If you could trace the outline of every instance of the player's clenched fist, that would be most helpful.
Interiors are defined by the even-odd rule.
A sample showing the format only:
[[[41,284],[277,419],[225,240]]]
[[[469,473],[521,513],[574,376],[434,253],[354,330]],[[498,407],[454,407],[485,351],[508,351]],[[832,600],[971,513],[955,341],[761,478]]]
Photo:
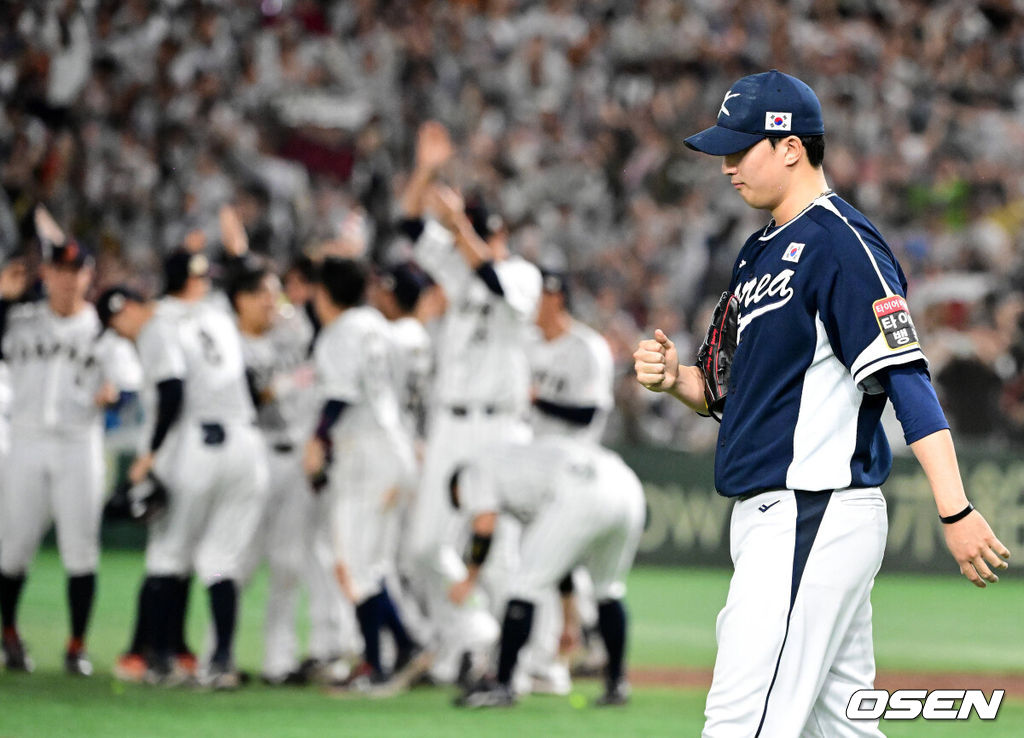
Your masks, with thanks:
[[[642,340],[633,356],[635,362],[634,367],[638,381],[647,389],[659,392],[669,391],[673,389],[677,380],[679,369],[678,355],[674,345],[664,332],[659,329],[654,332],[654,338]]]

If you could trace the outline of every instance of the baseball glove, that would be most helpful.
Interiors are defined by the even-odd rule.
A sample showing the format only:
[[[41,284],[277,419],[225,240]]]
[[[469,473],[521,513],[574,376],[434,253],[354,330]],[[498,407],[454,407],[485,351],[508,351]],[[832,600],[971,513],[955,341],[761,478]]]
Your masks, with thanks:
[[[704,341],[698,351],[697,364],[704,378],[706,401],[709,415],[720,422],[725,403],[733,358],[738,341],[739,300],[733,293],[723,292],[716,307]]]
[[[105,510],[106,516],[111,519],[126,519],[145,524],[150,522],[162,515],[168,506],[168,491],[162,482],[151,472],[143,481],[134,486],[127,478],[118,485],[107,504]]]

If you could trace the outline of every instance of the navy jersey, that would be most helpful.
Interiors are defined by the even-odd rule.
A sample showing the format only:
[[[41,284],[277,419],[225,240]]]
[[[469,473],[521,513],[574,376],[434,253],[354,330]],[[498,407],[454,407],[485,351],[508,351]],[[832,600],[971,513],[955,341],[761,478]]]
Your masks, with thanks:
[[[858,211],[831,192],[818,198],[798,216],[780,227],[769,226],[751,236],[739,252],[729,288],[740,299],[739,340],[732,368],[716,457],[716,487],[721,495],[737,496],[769,489],[824,490],[879,486],[890,473],[892,456],[879,419],[887,399],[874,373],[887,367],[925,360],[905,301],[906,279],[891,250],[875,227]]]

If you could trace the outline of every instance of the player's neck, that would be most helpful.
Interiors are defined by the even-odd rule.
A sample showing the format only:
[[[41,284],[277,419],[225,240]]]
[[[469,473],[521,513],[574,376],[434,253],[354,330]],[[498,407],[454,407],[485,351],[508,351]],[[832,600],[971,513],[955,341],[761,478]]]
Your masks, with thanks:
[[[554,341],[568,332],[571,326],[571,318],[568,313],[557,313],[550,319],[538,325],[546,342]]]
[[[772,216],[776,226],[784,225],[804,211],[813,201],[830,190],[826,180],[823,169],[813,169],[804,176],[794,179],[787,194],[779,204],[772,209]]]
[[[69,303],[61,301],[56,302],[52,300],[49,303],[50,308],[53,313],[60,317],[65,318],[71,317],[78,314],[84,307],[87,302],[83,299],[75,300]]]

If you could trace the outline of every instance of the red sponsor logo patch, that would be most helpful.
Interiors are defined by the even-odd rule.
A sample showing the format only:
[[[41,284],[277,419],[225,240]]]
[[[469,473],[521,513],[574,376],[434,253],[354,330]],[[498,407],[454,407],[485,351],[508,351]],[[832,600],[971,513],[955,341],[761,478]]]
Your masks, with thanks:
[[[889,348],[893,350],[902,349],[920,342],[913,324],[905,298],[897,295],[888,297],[875,301],[872,306],[877,322]]]

